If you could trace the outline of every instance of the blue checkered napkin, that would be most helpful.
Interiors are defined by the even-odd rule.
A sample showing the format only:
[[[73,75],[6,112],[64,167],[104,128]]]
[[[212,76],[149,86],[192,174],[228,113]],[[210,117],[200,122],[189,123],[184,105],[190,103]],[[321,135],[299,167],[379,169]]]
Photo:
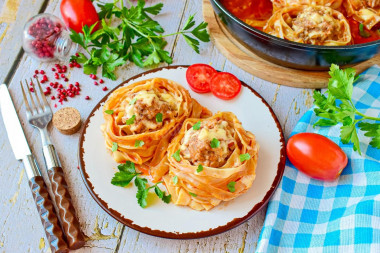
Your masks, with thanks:
[[[265,221],[258,243],[257,252],[334,252],[354,253],[380,252],[380,150],[369,146],[370,139],[366,137],[359,131],[360,146],[362,151],[362,156],[352,150],[352,145],[341,144],[339,137],[339,126],[313,128],[313,124],[318,120],[311,108],[299,121],[292,134],[303,132],[315,132],[328,137],[340,146],[348,156],[349,160],[339,179],[333,182],[325,182],[312,179],[296,169],[291,163],[287,161],[283,178],[278,188],[269,203]],[[374,66],[364,72],[354,88],[353,100],[359,110],[368,115],[380,117],[380,67]]]

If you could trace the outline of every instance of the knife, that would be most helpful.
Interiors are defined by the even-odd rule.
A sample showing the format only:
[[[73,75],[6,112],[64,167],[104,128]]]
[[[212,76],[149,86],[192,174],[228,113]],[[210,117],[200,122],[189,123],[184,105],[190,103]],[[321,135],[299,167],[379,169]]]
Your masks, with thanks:
[[[49,196],[49,194],[38,165],[30,149],[11,98],[7,86],[4,84],[0,84],[0,107],[3,120],[13,152],[17,160],[22,160],[24,164],[24,168],[26,172],[33,197],[43,225],[48,240],[52,251],[59,253],[68,252],[68,246],[64,239],[64,235],[59,223],[58,217],[55,213],[53,203]]]

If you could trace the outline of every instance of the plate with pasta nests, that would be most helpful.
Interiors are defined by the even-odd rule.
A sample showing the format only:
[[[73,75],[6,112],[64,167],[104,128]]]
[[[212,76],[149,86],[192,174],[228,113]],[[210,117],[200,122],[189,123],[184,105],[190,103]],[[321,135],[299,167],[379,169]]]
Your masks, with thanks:
[[[95,107],[86,122],[79,141],[79,157],[81,174],[87,188],[94,199],[107,213],[125,225],[144,233],[165,238],[180,239],[200,238],[224,232],[246,221],[264,207],[276,188],[281,179],[285,164],[285,144],[282,129],[272,109],[259,94],[243,82],[240,92],[234,99],[222,100],[209,93],[197,93],[192,90],[187,81],[186,74],[188,66],[169,66],[148,71],[124,81],[102,99]]]

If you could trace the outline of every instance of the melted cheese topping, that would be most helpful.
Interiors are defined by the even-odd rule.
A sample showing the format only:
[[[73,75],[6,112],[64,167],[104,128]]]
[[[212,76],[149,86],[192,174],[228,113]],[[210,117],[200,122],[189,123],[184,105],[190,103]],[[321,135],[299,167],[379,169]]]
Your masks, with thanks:
[[[157,93],[153,90],[143,90],[136,93],[134,97],[130,98],[125,109],[126,114],[126,118],[129,118],[136,114],[134,108],[135,110],[135,103],[131,105],[128,103],[134,99],[138,100],[142,100],[143,103],[149,106],[152,106],[152,103],[155,98],[158,103],[166,102],[168,103],[173,107],[179,108],[181,101],[181,99],[170,94],[157,92]]]
[[[136,120],[140,119],[141,124],[143,124],[146,129],[156,129],[157,125],[156,120],[152,121],[144,119],[144,115],[139,115],[137,106],[137,101],[147,106],[148,108],[145,110],[149,110],[149,107],[155,106],[152,110],[153,111],[156,109],[161,107],[164,103],[169,105],[172,108],[176,108],[178,111],[181,104],[181,98],[174,95],[168,93],[158,92],[155,90],[142,90],[129,97],[125,109],[125,114],[122,120],[126,120],[130,118],[134,115],[136,116]],[[137,127],[134,123],[130,127],[131,131],[136,131]],[[133,100],[136,99],[136,102],[131,105],[129,102]],[[139,113],[141,114],[141,109]]]
[[[186,132],[184,136],[182,145],[180,146],[180,150],[184,152],[184,154],[183,154],[185,158],[190,158],[190,154],[187,147],[188,147],[190,139],[192,136],[197,135],[198,140],[211,142],[214,138],[219,140],[220,144],[220,146],[219,146],[223,151],[223,153],[227,153],[228,144],[227,140],[233,139],[234,138],[230,135],[232,134],[227,133],[226,128],[228,126],[228,122],[224,121],[223,120],[220,124],[216,124],[213,128],[209,128],[205,126],[203,127],[199,130],[195,130],[191,128]]]

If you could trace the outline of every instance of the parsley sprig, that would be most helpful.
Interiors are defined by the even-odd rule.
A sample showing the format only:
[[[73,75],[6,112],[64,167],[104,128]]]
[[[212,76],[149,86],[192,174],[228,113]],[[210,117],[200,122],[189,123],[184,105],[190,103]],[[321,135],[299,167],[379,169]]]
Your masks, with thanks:
[[[332,126],[341,123],[340,132],[340,137],[343,144],[353,143],[353,149],[361,154],[356,125],[361,131],[365,132],[365,136],[372,138],[370,145],[376,148],[380,149],[380,122],[367,122],[370,121],[380,121],[380,118],[372,117],[366,115],[357,110],[352,100],[353,84],[358,78],[354,69],[350,68],[343,70],[339,69],[339,66],[332,64],[329,73],[331,77],[329,80],[327,92],[323,93],[314,90],[314,103],[317,108],[313,109],[317,116],[322,117],[313,125],[322,126]]]
[[[138,190],[136,194],[137,201],[139,205],[144,209],[147,205],[147,201],[148,193],[152,188],[159,198],[166,203],[170,203],[171,199],[171,194],[167,195],[166,192],[162,190],[157,186],[163,182],[159,182],[151,186],[147,186],[148,180],[145,178],[140,177],[140,173],[137,172],[135,168],[135,164],[129,161],[124,164],[117,165],[119,172],[115,173],[115,174],[110,183],[116,186],[126,187],[134,179],[134,183]]]
[[[194,15],[190,16],[182,29],[175,33],[164,35],[164,30],[158,22],[152,19],[152,16],[159,14],[164,4],[160,3],[146,8],[144,0],[138,0],[135,6],[129,1],[129,7],[125,7],[122,0],[111,3],[104,3],[98,0],[98,6],[100,9],[99,15],[101,26],[99,30],[93,32],[96,23],[90,27],[86,26],[82,28],[83,33],[78,33],[72,30],[70,36],[73,42],[77,43],[84,48],[88,55],[87,56],[80,52],[77,56],[72,56],[70,60],[75,60],[79,63],[83,64],[84,74],[96,74],[98,68],[102,67],[102,75],[107,78],[114,80],[116,79],[115,71],[116,67],[126,64],[128,61],[133,62],[140,67],[145,67],[157,64],[161,62],[165,62],[169,64],[173,61],[168,51],[163,50],[167,43],[164,38],[170,36],[181,34],[187,43],[195,51],[199,54],[199,41],[206,42],[210,41],[209,35],[206,29],[208,24],[202,21],[199,25],[195,25]]]

